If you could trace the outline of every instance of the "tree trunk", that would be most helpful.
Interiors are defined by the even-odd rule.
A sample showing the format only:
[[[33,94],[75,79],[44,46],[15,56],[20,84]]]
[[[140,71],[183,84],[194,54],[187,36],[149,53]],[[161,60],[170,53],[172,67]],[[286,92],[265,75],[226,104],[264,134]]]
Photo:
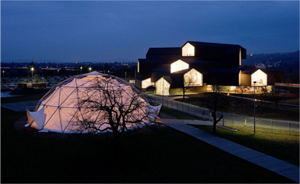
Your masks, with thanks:
[[[217,123],[213,122],[213,134],[216,134],[216,124]]]
[[[216,117],[216,113],[214,112],[212,113],[213,121],[213,134],[216,134],[216,126],[217,122]]]

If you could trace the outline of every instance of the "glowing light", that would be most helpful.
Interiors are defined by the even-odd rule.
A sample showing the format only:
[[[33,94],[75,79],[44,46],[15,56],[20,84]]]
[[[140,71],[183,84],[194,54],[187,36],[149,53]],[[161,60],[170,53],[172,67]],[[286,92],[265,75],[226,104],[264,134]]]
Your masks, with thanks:
[[[232,91],[236,90],[236,86],[231,86],[230,89]]]
[[[149,86],[151,86],[155,83],[151,82],[151,78],[147,78],[147,79],[142,80],[142,88],[144,89],[148,87]]]
[[[262,71],[259,69],[251,75],[251,86],[254,86],[254,81],[256,81],[256,82],[255,86],[266,86],[267,84],[267,74],[266,74]]]
[[[184,85],[185,87],[190,86],[202,86],[203,84],[203,75],[201,73],[194,69],[191,69],[190,71],[184,74]]]
[[[239,50],[239,65],[241,65],[242,64],[241,59],[241,47]]]
[[[189,43],[188,43],[182,47],[182,56],[195,56],[195,47]]]
[[[155,93],[159,95],[169,95],[170,84],[162,77],[163,78],[161,78],[157,81],[155,83]]]
[[[186,69],[190,68],[189,67],[189,64],[188,64],[181,60],[178,60],[174,62],[171,64],[171,73],[172,73]]]
[[[34,68],[32,66],[31,71],[34,71]]]
[[[90,72],[92,69],[90,66],[89,68],[88,68]]]
[[[212,91],[212,85],[207,85],[207,91]]]

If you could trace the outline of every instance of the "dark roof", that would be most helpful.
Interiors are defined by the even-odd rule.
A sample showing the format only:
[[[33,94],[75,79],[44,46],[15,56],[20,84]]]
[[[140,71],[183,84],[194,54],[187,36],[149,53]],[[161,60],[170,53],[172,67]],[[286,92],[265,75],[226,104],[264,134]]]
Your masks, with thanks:
[[[165,48],[149,48],[148,53],[147,51],[147,55],[181,55],[181,47],[167,47]]]
[[[166,81],[170,83],[168,84],[172,84],[173,82],[172,78],[169,76],[163,76]]]
[[[188,41],[182,46],[182,48],[185,44],[189,43],[194,46],[200,46],[215,47],[240,47],[244,49],[246,49],[240,46],[241,45],[233,44],[226,44],[218,43],[204,42]]]
[[[197,63],[198,64],[218,64],[218,62],[212,61],[203,60],[199,60],[191,58],[181,58],[179,59],[189,64]]]
[[[230,73],[234,74],[239,73],[241,69],[239,68],[216,68],[211,71],[214,73],[228,73],[226,74]]]
[[[157,67],[152,70],[152,72],[170,72],[170,66],[168,65],[163,64],[165,65],[159,66]]]

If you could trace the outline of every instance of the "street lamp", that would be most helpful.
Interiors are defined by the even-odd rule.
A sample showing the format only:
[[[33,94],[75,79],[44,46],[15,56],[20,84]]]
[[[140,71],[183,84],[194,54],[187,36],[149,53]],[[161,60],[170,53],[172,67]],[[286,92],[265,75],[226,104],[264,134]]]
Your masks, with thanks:
[[[82,73],[82,65],[80,68],[80,73]]]
[[[255,112],[256,108],[255,107],[256,103],[255,94],[255,87],[256,81],[253,81],[254,87],[254,136],[255,134]]]
[[[32,74],[32,86],[33,84],[33,74],[34,68],[33,67],[31,68]]]
[[[90,67],[87,69],[90,71],[93,69]]]

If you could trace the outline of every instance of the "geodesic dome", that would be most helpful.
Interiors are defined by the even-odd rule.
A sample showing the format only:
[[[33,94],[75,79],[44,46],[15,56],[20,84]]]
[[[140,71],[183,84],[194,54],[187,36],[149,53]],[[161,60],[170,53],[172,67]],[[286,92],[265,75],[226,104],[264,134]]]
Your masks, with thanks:
[[[102,74],[97,72],[92,72],[85,74],[77,75],[69,78],[59,83],[50,89],[41,99],[35,108],[34,113],[26,110],[28,119],[29,126],[41,130],[48,131],[52,131],[64,133],[77,132],[83,132],[94,131],[89,126],[97,127],[100,132],[105,131],[110,127],[109,120],[110,118],[114,120],[121,117],[120,124],[120,128],[130,128],[142,125],[154,121],[160,109],[161,105],[156,107],[150,105],[145,97],[139,95],[139,91],[128,82],[124,80],[114,76],[106,74]],[[124,112],[125,116],[119,116]]]

